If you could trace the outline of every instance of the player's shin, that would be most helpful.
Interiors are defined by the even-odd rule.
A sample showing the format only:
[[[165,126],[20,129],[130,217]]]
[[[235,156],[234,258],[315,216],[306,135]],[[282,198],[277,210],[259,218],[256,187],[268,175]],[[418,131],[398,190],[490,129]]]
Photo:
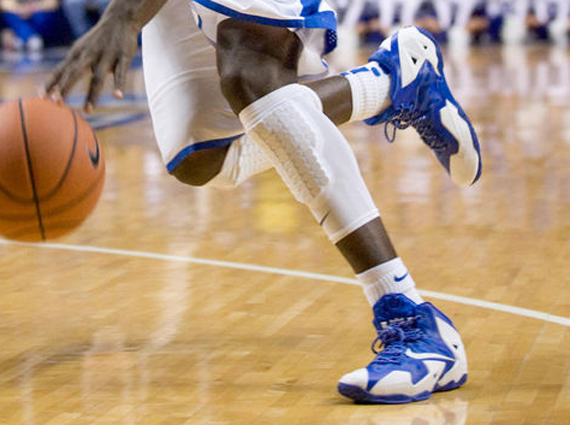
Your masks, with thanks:
[[[380,243],[390,244],[389,239],[379,234],[383,229],[371,232],[373,241],[350,244],[353,252],[348,255],[342,243],[368,227],[378,229],[371,225],[379,221],[379,213],[362,178],[356,159],[347,141],[335,125],[323,114],[321,101],[315,92],[305,86],[293,84],[281,88],[258,100],[243,110],[240,116],[248,137],[259,145],[298,201],[308,206],[314,217],[321,225],[331,241],[336,244],[356,271],[370,303],[374,304],[384,293],[403,293],[416,302],[421,302],[413,281],[402,262],[395,254],[391,256],[378,256],[378,261],[361,270],[351,259],[370,255],[369,251]],[[355,238],[366,241],[368,238]]]
[[[303,85],[293,84],[281,88],[263,97],[247,107],[241,112],[240,117],[249,137],[259,145],[298,201],[308,206],[316,220],[320,223],[331,241],[335,243],[379,215],[360,173],[356,160],[348,143],[335,125],[323,114],[321,101],[315,92]]]

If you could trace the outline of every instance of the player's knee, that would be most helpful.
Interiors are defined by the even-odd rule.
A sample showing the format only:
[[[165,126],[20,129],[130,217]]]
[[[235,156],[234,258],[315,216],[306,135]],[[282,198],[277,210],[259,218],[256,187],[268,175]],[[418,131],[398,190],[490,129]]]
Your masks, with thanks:
[[[219,172],[222,167],[228,147],[223,147],[194,152],[188,156],[175,168],[171,171],[171,175],[181,182],[185,184],[198,187],[203,186],[213,179]]]
[[[217,60],[222,92],[236,113],[263,96],[285,85],[297,82],[297,62],[302,49],[302,45],[298,37],[286,29],[229,19],[218,25],[217,48]]]
[[[238,63],[231,66],[227,66],[220,70],[220,82],[222,92],[235,112],[238,113],[246,106],[255,101],[260,95],[263,85],[261,79],[255,79],[247,66],[240,67]]]

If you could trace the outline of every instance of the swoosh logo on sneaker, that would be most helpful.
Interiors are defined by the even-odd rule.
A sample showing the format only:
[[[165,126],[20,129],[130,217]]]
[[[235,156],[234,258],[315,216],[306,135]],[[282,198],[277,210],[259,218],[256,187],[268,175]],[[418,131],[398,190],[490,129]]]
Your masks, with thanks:
[[[400,277],[396,276],[395,275],[394,280],[397,284],[398,283],[404,280],[409,274],[409,272],[407,272],[402,276]]]
[[[94,168],[97,168],[99,164],[100,160],[100,152],[99,143],[97,138],[94,133],[95,145],[95,150],[94,154],[90,149],[88,145],[87,147],[87,151],[91,162]]]
[[[422,353],[416,353],[412,351],[412,350],[408,348],[405,353],[405,355],[411,358],[424,361],[427,360],[450,362],[454,363],[457,360],[451,357],[436,353],[428,353],[430,352]]]

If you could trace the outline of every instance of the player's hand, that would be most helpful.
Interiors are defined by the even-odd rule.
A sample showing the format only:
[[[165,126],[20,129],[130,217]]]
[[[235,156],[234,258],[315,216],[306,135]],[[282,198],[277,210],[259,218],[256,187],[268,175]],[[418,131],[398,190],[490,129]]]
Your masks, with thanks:
[[[137,49],[137,38],[139,31],[138,27],[126,21],[111,18],[102,20],[86,34],[75,42],[65,58],[52,72],[44,86],[43,91],[53,99],[57,101],[65,97],[78,80],[86,73],[90,71],[91,75],[88,92],[84,107],[85,111],[90,113],[95,105],[103,88],[106,77],[111,72],[114,77],[114,94],[116,98],[122,98],[127,73],[134,55]]]

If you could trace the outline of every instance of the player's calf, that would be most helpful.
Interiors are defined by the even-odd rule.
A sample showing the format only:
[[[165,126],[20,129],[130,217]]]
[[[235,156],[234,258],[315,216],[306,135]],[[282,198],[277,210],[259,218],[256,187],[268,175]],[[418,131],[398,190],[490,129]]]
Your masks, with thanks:
[[[229,146],[217,148],[212,148],[194,152],[185,158],[171,173],[176,179],[185,184],[193,186],[203,186],[212,180],[219,173],[223,166],[224,162]]]

